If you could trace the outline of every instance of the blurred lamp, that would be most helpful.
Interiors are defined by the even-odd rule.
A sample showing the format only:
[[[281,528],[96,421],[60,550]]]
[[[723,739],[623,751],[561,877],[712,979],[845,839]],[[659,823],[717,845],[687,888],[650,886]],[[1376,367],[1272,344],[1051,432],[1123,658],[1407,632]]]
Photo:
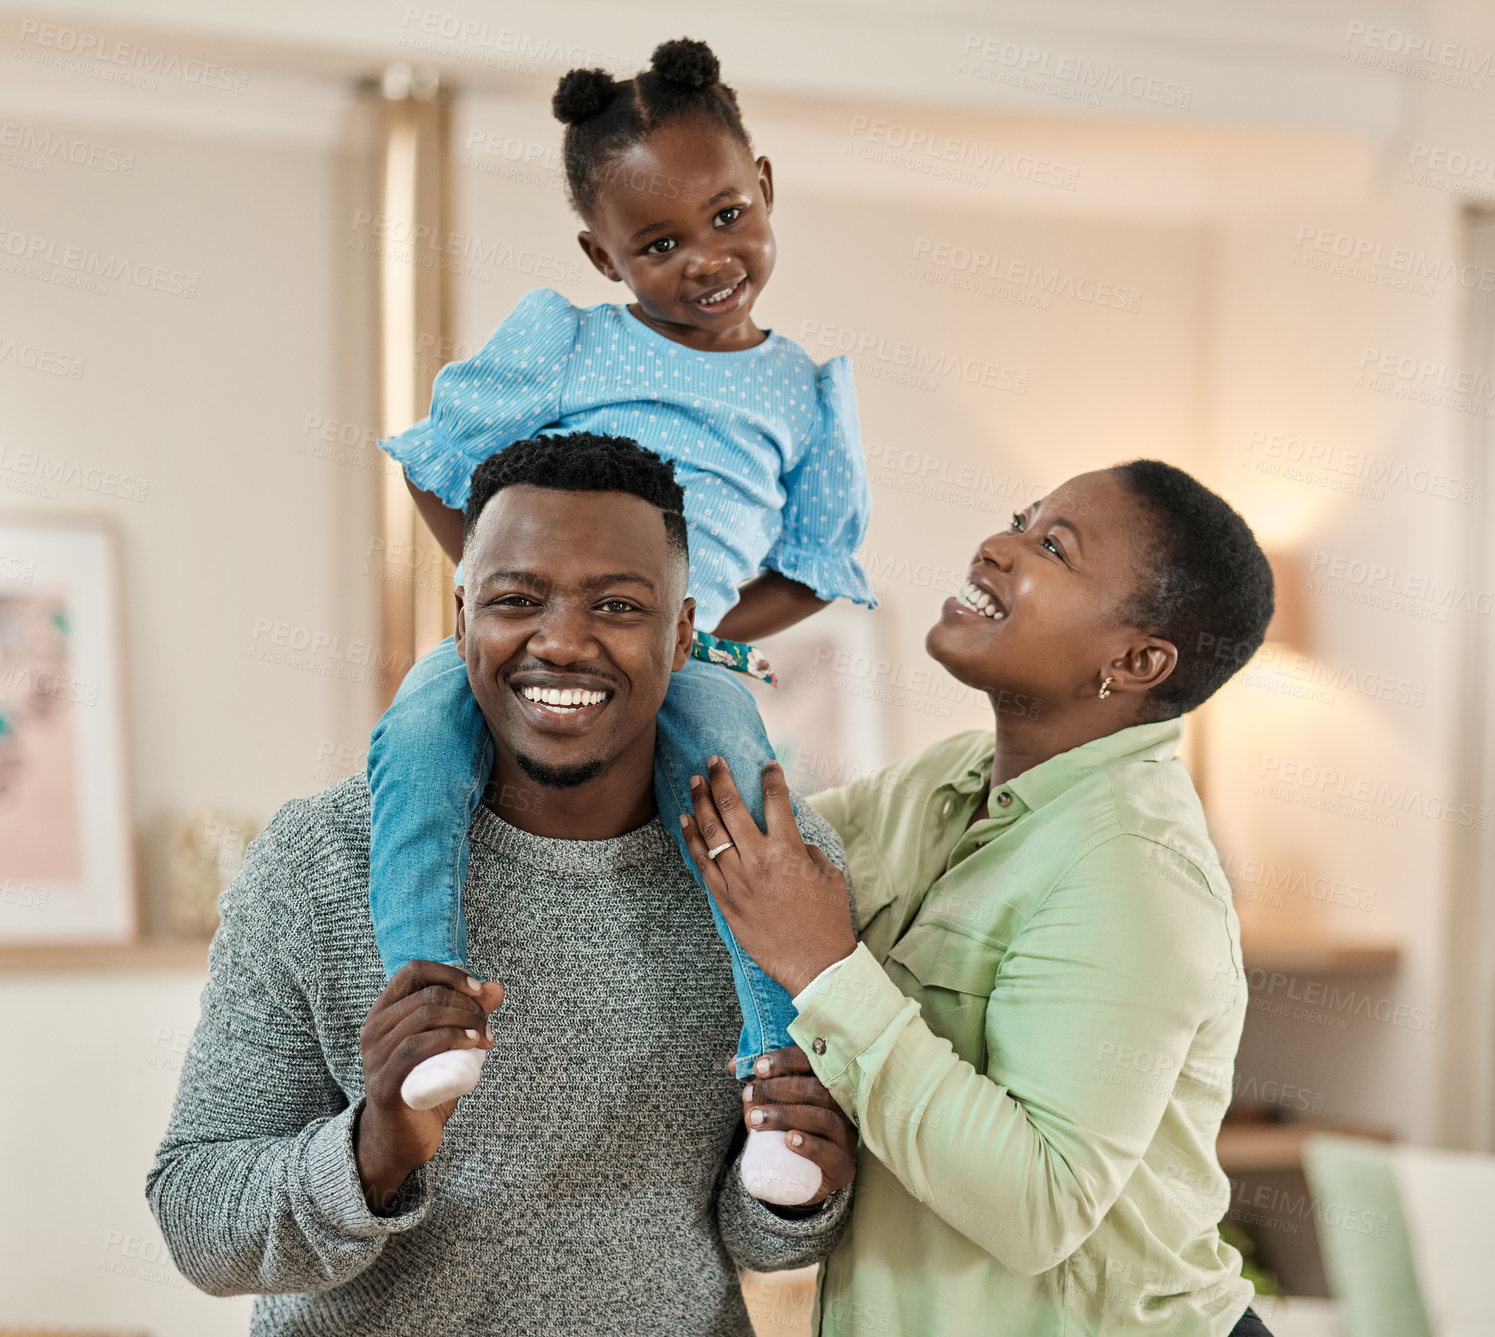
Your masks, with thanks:
[[[1264,641],[1306,652],[1308,642],[1305,592],[1307,573],[1302,557],[1293,551],[1270,551],[1266,554],[1274,582],[1274,613],[1265,634]]]

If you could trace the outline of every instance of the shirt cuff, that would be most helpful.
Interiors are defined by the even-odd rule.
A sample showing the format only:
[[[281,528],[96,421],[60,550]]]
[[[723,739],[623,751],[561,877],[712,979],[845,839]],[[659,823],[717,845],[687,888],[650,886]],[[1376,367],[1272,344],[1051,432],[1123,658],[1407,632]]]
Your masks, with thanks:
[[[402,1232],[418,1224],[425,1217],[432,1195],[429,1170],[425,1165],[411,1173],[392,1201],[390,1215],[376,1215],[367,1204],[356,1163],[353,1134],[364,1103],[362,1099],[319,1127],[304,1146],[304,1169],[307,1191],[316,1210],[333,1233],[349,1238],[366,1239]]]
[[[906,997],[888,977],[865,943],[859,943],[854,953],[837,964],[834,975],[815,990],[788,1029],[791,1036],[807,1056],[813,1070],[853,1122],[857,1122],[858,1060],[902,1015],[918,1011],[918,1003]],[[802,992],[809,993],[816,982]]]
[[[427,417],[403,432],[379,442],[380,448],[402,467],[409,480],[420,490],[434,494],[447,506],[460,511],[464,509],[470,492],[471,476],[480,461],[466,457],[456,445],[443,437]]]
[[[850,956],[837,961],[826,967],[799,992],[791,1001],[797,1011],[802,1011],[810,999],[819,989],[823,982],[827,981]]]
[[[818,598],[828,601],[843,597],[870,608],[877,608],[877,600],[867,575],[853,555],[835,552],[823,546],[802,546],[781,540],[764,559],[763,566],[810,588]]]

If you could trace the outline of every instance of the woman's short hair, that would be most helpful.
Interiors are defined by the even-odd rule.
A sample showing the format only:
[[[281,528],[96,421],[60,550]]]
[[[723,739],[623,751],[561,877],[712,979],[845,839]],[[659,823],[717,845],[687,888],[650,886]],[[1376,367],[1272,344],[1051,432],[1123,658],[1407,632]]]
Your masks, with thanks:
[[[1261,644],[1274,610],[1273,578],[1267,559],[1247,523],[1230,505],[1183,470],[1154,459],[1136,459],[1114,467],[1113,472],[1139,503],[1144,517],[1142,568],[1137,587],[1120,614],[1130,625],[1173,642],[1179,654],[1174,672],[1144,698],[1144,720],[1160,720],[1180,716],[1204,702],[1252,657]]]

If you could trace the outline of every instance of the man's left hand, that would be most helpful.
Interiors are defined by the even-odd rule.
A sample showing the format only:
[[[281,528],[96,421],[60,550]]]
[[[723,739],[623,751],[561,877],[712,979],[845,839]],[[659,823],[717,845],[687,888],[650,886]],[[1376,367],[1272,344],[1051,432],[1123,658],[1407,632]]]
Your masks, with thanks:
[[[856,948],[844,876],[818,848],[806,845],[798,828],[783,771],[776,761],[763,768],[762,789],[767,831],[760,831],[741,799],[728,767],[720,757],[710,758],[707,780],[691,777],[694,817],[681,817],[686,844],[741,948],[767,973],[794,996],[825,968],[851,954]],[[707,852],[725,845],[713,860]]]

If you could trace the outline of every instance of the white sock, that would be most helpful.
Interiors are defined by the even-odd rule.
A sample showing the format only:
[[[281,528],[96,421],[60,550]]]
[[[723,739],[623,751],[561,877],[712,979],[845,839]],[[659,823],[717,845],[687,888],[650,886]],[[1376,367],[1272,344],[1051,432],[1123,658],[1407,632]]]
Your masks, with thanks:
[[[484,1062],[491,1051],[480,1048],[447,1050],[422,1061],[408,1075],[402,1084],[401,1096],[408,1107],[418,1110],[425,1110],[468,1093],[478,1084]]]
[[[749,1193],[762,1201],[782,1205],[803,1205],[820,1192],[822,1178],[820,1169],[814,1162],[789,1149],[784,1132],[775,1130],[750,1130],[740,1164],[740,1176]]]

